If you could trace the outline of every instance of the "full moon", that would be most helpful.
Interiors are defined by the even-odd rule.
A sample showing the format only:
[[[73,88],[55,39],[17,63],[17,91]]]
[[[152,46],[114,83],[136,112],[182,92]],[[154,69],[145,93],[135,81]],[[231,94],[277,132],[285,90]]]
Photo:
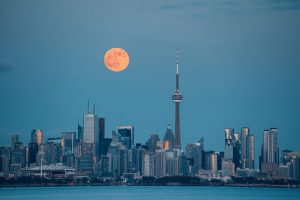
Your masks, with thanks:
[[[127,52],[124,49],[120,48],[111,48],[105,53],[104,58],[104,63],[109,70],[116,72],[120,72],[126,69],[129,63],[129,56]]]

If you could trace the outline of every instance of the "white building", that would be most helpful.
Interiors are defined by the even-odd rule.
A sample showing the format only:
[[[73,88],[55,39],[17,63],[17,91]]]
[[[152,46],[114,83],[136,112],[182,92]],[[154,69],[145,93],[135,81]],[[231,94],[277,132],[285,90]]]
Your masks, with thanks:
[[[99,148],[99,119],[97,115],[90,113],[84,115],[84,119],[83,126],[84,129],[83,140],[84,143],[91,143],[95,144],[95,153],[98,154]]]
[[[155,174],[155,169],[154,154],[149,153],[145,153],[147,154],[144,154],[143,161],[143,168],[142,175],[145,176],[154,176]]]

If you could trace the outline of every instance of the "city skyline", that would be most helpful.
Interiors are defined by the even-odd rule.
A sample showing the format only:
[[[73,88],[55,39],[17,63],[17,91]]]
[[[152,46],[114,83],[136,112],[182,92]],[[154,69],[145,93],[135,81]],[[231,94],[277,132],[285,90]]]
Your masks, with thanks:
[[[216,149],[206,149],[210,151],[224,152],[226,156],[226,149],[229,138],[229,135],[240,134],[242,146],[241,151],[241,168],[247,168],[254,169],[258,167],[259,160],[259,156],[253,156],[255,155],[259,155],[260,151],[260,147],[255,150],[254,143],[254,135],[250,133],[250,127],[239,127],[242,129],[240,131],[236,131],[234,126],[230,128],[224,128],[225,132],[225,145],[224,150],[221,146]],[[100,142],[99,138],[100,136],[98,133],[100,129],[99,119],[105,120],[105,116],[99,117],[96,113],[96,107],[94,103],[92,111],[90,109],[90,102],[88,99],[87,111],[83,115],[82,124],[78,123],[82,130],[85,134],[79,133],[79,127],[76,133],[75,129],[73,130],[67,130],[73,133],[77,134],[78,140],[82,140],[83,142],[91,144],[95,144],[95,153],[99,153],[100,148]],[[173,135],[172,144],[166,144],[172,146],[172,148],[181,149],[180,121],[179,106],[183,98],[179,89],[179,85],[180,80],[179,75],[179,50],[177,47],[176,54],[176,58],[175,91],[172,97],[172,101],[175,103],[175,110],[174,114],[175,120],[175,134],[171,133]],[[42,143],[43,139],[42,129],[38,128],[39,129],[33,129],[30,136],[30,141],[33,142],[32,138],[34,133],[34,137],[37,137],[39,139],[35,139],[39,145]],[[119,124],[115,126],[116,128],[116,132],[114,129],[107,132],[106,137],[114,137],[114,134],[118,133],[119,127],[123,128],[133,127],[134,124],[128,125],[123,124],[121,125]],[[248,151],[248,136],[252,136],[252,153],[250,157],[252,157],[252,161],[249,160]],[[103,121],[102,124],[102,128],[101,139],[104,139],[105,133],[105,126]],[[158,134],[163,142],[166,139],[163,132]],[[187,143],[184,145],[194,145],[197,140]],[[172,132],[172,129],[169,122],[166,134],[168,130]],[[132,140],[127,147],[129,148],[135,144]],[[147,140],[135,142],[142,144]],[[58,139],[57,134],[55,138],[48,137],[51,139]],[[264,137],[266,129],[262,131]],[[11,136],[17,136],[19,142],[19,134]],[[66,133],[66,131],[62,131],[59,133]],[[205,139],[205,136],[202,136],[201,139]],[[131,139],[134,140],[134,137],[130,136]],[[256,144],[256,146],[260,146],[262,144]],[[165,147],[165,142],[162,146]],[[292,149],[290,148],[282,148],[285,149]],[[222,139],[219,136],[218,139]],[[231,160],[234,158],[232,156]],[[253,162],[253,164],[249,163]],[[205,143],[208,144],[209,142]]]
[[[122,184],[137,184],[137,179],[151,177],[154,181],[163,178],[175,177],[181,184],[185,184],[187,177],[195,177],[208,183],[218,180],[224,183],[238,182],[238,178],[252,179],[252,181],[264,182],[270,180],[276,180],[289,185],[288,181],[299,181],[299,175],[300,153],[289,148],[280,151],[278,144],[278,128],[264,129],[260,155],[255,153],[255,137],[251,132],[250,127],[242,127],[239,133],[232,128],[224,128],[224,142],[223,151],[205,148],[206,144],[203,136],[197,141],[187,144],[185,148],[181,145],[180,122],[180,103],[183,99],[179,88],[179,49],[177,49],[176,62],[175,91],[171,99],[175,104],[175,136],[169,123],[162,140],[158,134],[151,134],[146,142],[135,142],[135,129],[133,124],[123,125],[117,125],[115,130],[111,131],[111,137],[105,134],[105,118],[97,115],[95,111],[95,103],[91,113],[89,100],[87,112],[83,114],[83,125],[78,123],[77,136],[75,131],[61,132],[61,137],[53,137],[46,139],[41,129],[32,130],[29,143],[24,143],[20,140],[19,135],[11,135],[11,146],[0,147],[0,174],[1,178],[28,177],[38,177],[43,180],[48,178],[78,181],[83,177],[89,179],[93,177],[103,181],[122,181]]]
[[[224,128],[234,128],[239,131],[241,127],[250,127],[255,139],[256,156],[262,141],[263,130],[272,126],[279,129],[279,148],[299,151],[298,133],[300,118],[300,112],[298,104],[300,100],[299,59],[300,46],[299,3],[292,1],[241,2],[232,0],[232,3],[193,1],[174,1],[146,3],[138,1],[122,2],[116,7],[114,3],[92,2],[83,6],[75,1],[71,4],[66,1],[37,2],[32,1],[13,3],[6,1],[0,1],[0,24],[3,29],[0,34],[0,89],[1,93],[0,106],[0,147],[9,144],[11,134],[18,134],[23,141],[29,141],[32,129],[41,128],[48,137],[54,137],[64,131],[75,131],[86,109],[86,102],[89,98],[96,106],[96,113],[106,118],[106,130],[108,134],[118,125],[131,124],[135,126],[135,141],[145,142],[153,132],[162,137],[168,123],[174,131],[174,107],[170,101],[174,86],[175,49],[181,48],[180,61],[181,89],[184,93],[185,100],[181,107],[181,138],[182,146],[199,140],[203,136],[208,149],[223,150],[223,139],[214,141],[214,138],[223,138]],[[115,74],[107,70],[102,62],[104,53],[111,47],[122,47],[128,51],[131,61],[127,69],[119,74]],[[118,15],[112,14],[112,8]]]
[[[224,163],[225,168],[227,167],[229,171],[233,170],[235,168],[248,169],[261,169],[261,161],[263,164],[265,155],[267,150],[255,150],[255,138],[253,134],[251,134],[250,127],[241,127],[240,131],[237,131],[233,128],[224,128],[225,136],[225,146],[218,149],[205,149],[206,151],[215,153],[223,153]],[[105,139],[111,139],[109,144],[120,140],[125,144],[126,149],[130,149],[136,145],[147,144],[146,140],[134,143],[134,125],[117,125],[115,130],[110,130],[111,138],[110,138],[109,134],[105,136],[105,118],[98,116],[95,111],[95,104],[93,104],[93,111],[90,110],[90,102],[88,101],[87,111],[83,116],[83,121],[82,125],[78,123],[77,141],[91,145],[95,145],[93,154],[102,155],[103,151],[105,148]],[[176,50],[176,62],[175,91],[172,100],[175,104],[175,110],[174,114],[175,118],[175,133],[174,135],[169,123],[166,132],[163,137],[159,134],[157,135],[159,140],[161,137],[163,151],[165,154],[165,149],[167,150],[184,151],[185,148],[181,148],[179,104],[183,99],[179,87],[179,49]],[[43,141],[42,129],[34,129],[31,133],[31,141],[40,145]],[[187,149],[196,145],[200,152],[204,151],[204,137],[200,138],[199,142],[195,141],[186,144],[186,155],[192,154]],[[277,140],[277,128],[271,128],[270,130],[276,130],[276,146],[269,154],[276,152],[271,161],[272,162],[276,160],[275,164],[279,165],[279,152]],[[263,131],[263,142],[260,148],[265,149],[265,135],[269,130],[265,129]],[[11,135],[12,150],[14,141],[19,141],[19,135]],[[240,157],[236,157],[237,151],[235,150],[236,142],[240,141],[240,145],[237,150],[240,151]],[[72,134],[72,144],[75,140],[74,135],[76,132],[68,132]],[[195,174],[197,170],[202,169],[202,166],[196,165]],[[62,142],[63,140],[66,132],[62,131]],[[290,151],[291,148],[285,148],[281,151]],[[57,137],[46,140],[55,140],[60,139]],[[195,161],[201,165],[202,161]],[[159,175],[163,176],[167,175],[163,173]],[[126,138],[125,141],[119,138]],[[269,166],[269,163],[263,165]],[[160,146],[158,143],[154,145]],[[157,149],[158,153],[161,149]],[[265,171],[269,172],[266,168]],[[260,144],[256,144],[258,147]]]

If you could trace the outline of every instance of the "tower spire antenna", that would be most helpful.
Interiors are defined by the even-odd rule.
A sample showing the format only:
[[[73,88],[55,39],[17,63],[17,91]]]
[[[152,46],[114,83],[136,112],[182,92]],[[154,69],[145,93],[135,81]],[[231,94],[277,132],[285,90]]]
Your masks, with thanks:
[[[176,64],[176,89],[172,97],[172,99],[175,104],[175,133],[174,148],[181,149],[181,143],[180,126],[180,104],[183,99],[183,97],[180,91],[179,86],[179,50],[177,47]]]
[[[177,47],[177,51],[176,62],[176,74],[179,74],[179,50]]]

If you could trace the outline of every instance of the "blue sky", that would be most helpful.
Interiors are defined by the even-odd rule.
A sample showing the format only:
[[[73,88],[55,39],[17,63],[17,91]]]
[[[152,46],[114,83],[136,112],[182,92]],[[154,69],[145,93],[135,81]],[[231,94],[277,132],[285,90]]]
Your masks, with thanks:
[[[265,128],[279,127],[279,147],[300,150],[300,77],[300,1],[296,0],[202,1],[191,0],[143,1],[138,0],[128,1],[28,1],[0,0],[0,111],[0,146],[8,146],[11,134],[19,134],[23,142],[28,143],[31,129],[42,128],[46,138],[60,135],[61,131],[76,130],[78,121],[82,123],[82,115],[87,111],[87,99],[96,104],[96,113],[106,118],[106,136],[110,137],[115,126],[130,124],[135,126],[135,141],[144,142],[151,133],[157,133],[162,137],[169,122],[174,130],[174,106],[171,100],[175,87],[176,47],[181,49],[180,59],[181,89],[185,100],[181,105],[181,131],[183,144],[195,142],[204,136],[206,149],[223,150],[224,142],[224,128],[232,127],[239,132],[241,127],[248,125],[256,138],[256,158],[262,141],[262,133]],[[103,63],[104,52],[113,47],[122,47],[129,53],[130,59],[129,67],[121,73],[114,73],[106,69]]]

